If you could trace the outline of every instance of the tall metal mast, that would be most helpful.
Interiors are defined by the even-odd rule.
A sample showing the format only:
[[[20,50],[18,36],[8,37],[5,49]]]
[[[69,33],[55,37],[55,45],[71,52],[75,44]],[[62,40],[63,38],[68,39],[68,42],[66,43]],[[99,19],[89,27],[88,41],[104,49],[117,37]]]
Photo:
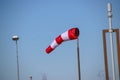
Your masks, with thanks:
[[[108,5],[108,13],[109,25],[110,39],[110,43],[111,53],[112,65],[113,79],[114,80],[116,80],[115,75],[115,70],[114,57],[114,51],[113,40],[113,36],[112,32],[113,34],[112,23],[112,6],[109,2]]]

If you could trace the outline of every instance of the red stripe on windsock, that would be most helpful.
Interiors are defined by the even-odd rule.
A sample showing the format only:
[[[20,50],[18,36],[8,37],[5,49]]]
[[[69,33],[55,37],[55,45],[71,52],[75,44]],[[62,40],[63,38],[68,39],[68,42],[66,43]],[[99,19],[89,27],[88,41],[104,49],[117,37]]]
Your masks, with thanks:
[[[61,44],[64,40],[62,38],[60,34],[55,40],[56,40],[57,44]]]
[[[79,35],[79,29],[77,28],[73,28],[68,31],[68,35],[70,40],[77,39]]]
[[[50,46],[48,46],[47,50],[46,48],[46,53],[48,53],[49,54],[52,50],[53,52],[53,48]]]

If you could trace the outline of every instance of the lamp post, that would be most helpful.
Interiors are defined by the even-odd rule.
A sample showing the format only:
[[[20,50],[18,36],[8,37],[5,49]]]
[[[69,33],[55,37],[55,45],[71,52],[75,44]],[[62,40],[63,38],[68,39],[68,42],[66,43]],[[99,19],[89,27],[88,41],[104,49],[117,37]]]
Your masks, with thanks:
[[[17,72],[18,80],[20,80],[19,77],[19,67],[18,54],[18,45],[17,41],[19,40],[19,37],[16,35],[12,37],[12,41],[13,39],[16,43],[16,52],[17,64]]]

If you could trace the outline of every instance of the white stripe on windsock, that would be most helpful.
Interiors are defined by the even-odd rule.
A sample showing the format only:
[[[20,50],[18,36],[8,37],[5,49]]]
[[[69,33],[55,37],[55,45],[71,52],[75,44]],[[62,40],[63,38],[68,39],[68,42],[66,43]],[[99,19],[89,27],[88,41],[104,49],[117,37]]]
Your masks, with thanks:
[[[53,47],[53,49],[57,47],[58,45],[55,39],[51,44],[52,45],[50,45],[52,49]]]
[[[65,41],[69,40],[68,31],[67,31],[63,33],[62,32],[61,36],[64,41]]]

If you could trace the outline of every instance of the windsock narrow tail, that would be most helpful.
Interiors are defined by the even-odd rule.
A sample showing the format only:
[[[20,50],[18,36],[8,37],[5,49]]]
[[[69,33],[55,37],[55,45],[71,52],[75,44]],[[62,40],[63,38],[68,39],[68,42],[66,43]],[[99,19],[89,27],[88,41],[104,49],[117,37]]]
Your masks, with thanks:
[[[65,41],[77,39],[79,35],[79,29],[77,28],[72,28],[67,31],[63,33],[54,39],[54,40],[46,49],[46,53],[48,53],[48,54],[52,51],[59,45],[63,42]]]

